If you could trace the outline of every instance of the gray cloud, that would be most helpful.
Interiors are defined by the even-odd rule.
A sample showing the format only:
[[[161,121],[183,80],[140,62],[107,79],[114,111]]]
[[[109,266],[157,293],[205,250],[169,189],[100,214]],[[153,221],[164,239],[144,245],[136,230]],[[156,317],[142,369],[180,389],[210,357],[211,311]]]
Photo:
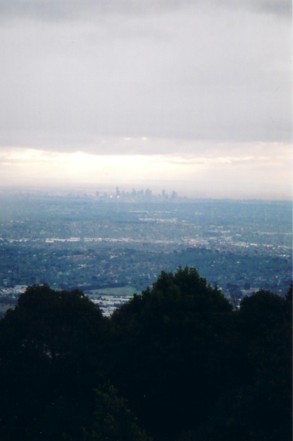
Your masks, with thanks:
[[[281,13],[276,4],[284,5],[283,13],[288,2],[241,1],[234,2],[227,0],[221,3],[221,8],[210,1],[204,3],[187,1],[169,2],[164,1],[148,2],[115,1],[92,3],[88,2],[42,1],[0,1],[0,10],[18,18],[9,24],[0,28],[1,75],[0,88],[1,101],[0,112],[0,143],[1,147],[14,146],[35,147],[40,149],[83,150],[100,153],[131,153],[144,154],[176,152],[186,148],[187,153],[198,149],[198,141],[253,142],[288,142],[292,135],[292,123],[290,107],[291,85],[290,68],[291,30],[287,21],[249,12],[250,7]],[[23,20],[24,15],[36,18],[61,18],[62,26],[58,20]],[[142,137],[154,138],[157,142],[147,143],[141,141]],[[96,12],[102,19],[98,21],[88,12]],[[196,15],[190,8],[193,4],[198,6]],[[132,138],[132,143],[120,142],[124,138]],[[87,18],[83,20],[70,20],[75,17]]]
[[[224,0],[219,3],[217,0],[142,0],[100,0],[96,1],[90,0],[29,0],[25,1],[21,0],[0,0],[0,12],[2,17],[20,17],[39,18],[47,20],[70,19],[79,19],[94,14],[98,17],[110,14],[138,15],[143,14],[154,14],[182,9],[188,7],[221,8],[252,10],[264,13],[270,13],[290,18],[291,14],[291,2],[288,0]]]

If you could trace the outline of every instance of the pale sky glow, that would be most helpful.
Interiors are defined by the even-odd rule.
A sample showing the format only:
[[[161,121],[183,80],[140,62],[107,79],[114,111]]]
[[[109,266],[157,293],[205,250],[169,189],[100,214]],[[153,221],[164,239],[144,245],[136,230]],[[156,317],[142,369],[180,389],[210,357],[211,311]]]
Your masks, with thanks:
[[[0,186],[51,185],[133,185],[167,187],[200,197],[230,197],[291,199],[292,159],[291,153],[292,135],[291,1],[287,0],[224,0],[218,3],[211,0],[181,0],[177,2],[162,0],[109,0],[105,2],[53,0],[0,0],[0,49],[1,61],[0,84]]]
[[[114,187],[119,184],[126,186],[147,186],[151,183],[157,187],[178,188],[187,196],[210,197],[227,197],[227,191],[230,198],[240,198],[291,199],[291,190],[290,186],[292,153],[290,145],[279,144],[267,145],[248,145],[241,147],[238,155],[228,156],[229,148],[220,147],[219,151],[226,156],[216,156],[212,148],[209,157],[205,154],[208,148],[202,150],[202,154],[195,156],[190,153],[182,156],[174,154],[144,155],[99,155],[82,152],[62,152],[20,148],[4,149],[0,152],[0,171],[3,185],[11,185],[15,186],[19,184],[32,186],[38,181],[44,186],[85,185],[91,186],[105,184]]]

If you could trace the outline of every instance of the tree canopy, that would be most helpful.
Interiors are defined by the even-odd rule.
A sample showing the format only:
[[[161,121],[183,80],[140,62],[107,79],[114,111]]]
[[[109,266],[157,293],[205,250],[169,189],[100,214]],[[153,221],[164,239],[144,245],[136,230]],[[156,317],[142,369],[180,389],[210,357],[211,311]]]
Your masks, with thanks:
[[[104,320],[100,310],[79,291],[65,292],[54,291],[47,286],[32,286],[21,296],[15,309],[9,311],[0,322],[0,372],[2,381],[0,407],[2,434],[0,428],[0,438],[4,440],[7,433],[7,439],[38,440],[41,432],[43,439],[60,439],[63,432],[71,435],[73,439],[80,439],[80,426],[85,423],[93,405],[94,396],[91,386],[100,379],[99,358],[104,330]]]
[[[45,285],[29,287],[20,297],[14,310],[10,310],[0,322],[0,376],[1,380],[0,409],[0,438],[4,441],[19,439],[26,441],[44,440],[93,441],[151,441],[192,441],[291,441],[291,373],[292,285],[285,298],[262,290],[243,300],[239,309],[234,309],[218,288],[210,286],[193,268],[180,268],[174,273],[162,272],[153,285],[121,307],[107,320],[98,308],[80,291],[55,291]]]

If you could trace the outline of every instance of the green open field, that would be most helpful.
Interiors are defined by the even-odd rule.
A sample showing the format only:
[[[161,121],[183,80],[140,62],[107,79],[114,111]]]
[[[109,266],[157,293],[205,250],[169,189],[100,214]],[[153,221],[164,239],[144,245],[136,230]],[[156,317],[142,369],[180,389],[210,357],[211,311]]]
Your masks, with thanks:
[[[86,294],[90,296],[106,295],[117,296],[131,296],[135,293],[138,293],[138,290],[132,286],[126,286],[122,287],[112,287],[99,289],[91,290],[87,291]]]

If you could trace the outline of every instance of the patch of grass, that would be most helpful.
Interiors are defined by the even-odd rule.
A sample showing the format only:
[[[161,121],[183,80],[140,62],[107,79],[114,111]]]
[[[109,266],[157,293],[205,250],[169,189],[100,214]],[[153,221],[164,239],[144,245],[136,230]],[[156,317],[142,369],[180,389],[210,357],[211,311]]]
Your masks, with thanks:
[[[135,287],[131,286],[126,286],[122,287],[114,287],[104,288],[87,291],[86,295],[93,296],[102,295],[121,296],[132,296],[133,294],[138,292],[138,291]]]

